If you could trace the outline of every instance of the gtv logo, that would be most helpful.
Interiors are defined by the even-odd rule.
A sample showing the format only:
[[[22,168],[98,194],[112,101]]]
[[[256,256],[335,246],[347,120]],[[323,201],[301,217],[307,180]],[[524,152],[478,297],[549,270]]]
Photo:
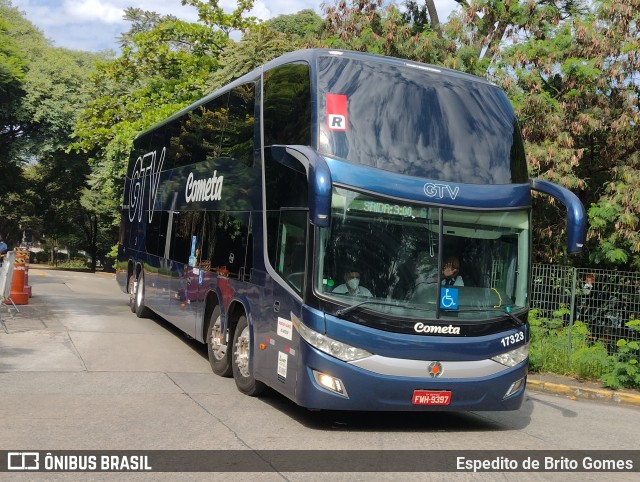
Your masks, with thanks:
[[[431,183],[426,183],[424,186],[424,191],[427,197],[434,198],[443,199],[446,197],[448,197],[455,201],[460,189],[458,186],[452,188],[449,184]]]
[[[151,223],[155,208],[155,202],[158,191],[160,176],[166,153],[166,147],[163,147],[158,160],[157,157],[157,150],[151,151],[137,158],[136,162],[133,169],[129,186],[129,220],[133,222],[137,215],[138,222],[142,221],[144,201],[144,197],[148,189],[148,198],[149,210],[148,218]],[[149,188],[147,188],[147,180],[149,183]]]

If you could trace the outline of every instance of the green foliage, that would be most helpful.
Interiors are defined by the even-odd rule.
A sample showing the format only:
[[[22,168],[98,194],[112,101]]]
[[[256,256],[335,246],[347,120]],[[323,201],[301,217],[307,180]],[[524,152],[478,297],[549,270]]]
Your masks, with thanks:
[[[354,50],[437,64],[447,64],[448,58],[456,49],[453,41],[440,35],[438,31],[434,30],[423,24],[419,17],[417,23],[402,13],[396,4],[392,2],[386,5],[380,0],[372,0],[364,1],[352,0],[348,2],[340,2],[334,5],[325,6],[325,27],[321,37],[311,46]]]
[[[255,17],[246,15],[253,9],[253,0],[236,0],[236,6],[231,13],[226,13],[219,0],[181,0],[182,5],[190,5],[196,7],[199,15],[199,19],[204,25],[212,30],[217,30],[222,32],[227,39],[232,31],[244,31],[245,29],[255,25],[258,21]]]
[[[589,379],[599,379],[611,370],[611,362],[606,347],[601,343],[596,343],[591,346],[583,346],[579,348],[572,353],[571,364],[571,372],[580,378]]]
[[[66,260],[57,264],[56,268],[63,270],[74,270],[78,271],[80,270],[84,271],[88,271],[87,260],[77,258],[75,259]]]
[[[564,307],[552,313],[551,318],[544,318],[539,310],[530,310],[529,321],[531,329],[531,339],[529,367],[532,372],[546,372],[571,375],[591,379],[601,379],[604,385],[613,389],[626,388],[640,389],[640,342],[622,339],[617,342],[616,353],[609,354],[606,347],[600,342],[593,342],[589,328],[580,321],[575,321],[570,330],[564,320],[570,311]],[[633,320],[627,323],[628,327],[640,331],[640,320]],[[571,356],[569,360],[569,343],[571,347]]]
[[[305,42],[303,38],[272,30],[263,25],[259,25],[246,30],[242,39],[238,42],[230,44],[226,50],[220,56],[219,60],[220,68],[212,72],[207,82],[208,89],[212,91],[247,73],[268,61],[286,53],[301,48]]]
[[[0,122],[2,122],[2,132],[10,119],[11,105],[17,99],[23,95],[22,85],[26,67],[26,60],[17,47],[16,43],[8,33],[10,26],[6,21],[0,18]]]
[[[525,138],[531,174],[559,183],[575,191],[587,206],[592,206],[589,214],[588,253],[589,260],[610,267],[640,267],[640,235],[638,231],[640,172],[640,132],[637,128],[640,56],[636,55],[640,44],[637,26],[640,19],[640,1],[607,0],[593,2],[593,10],[583,1],[561,3],[531,2],[518,15],[521,30],[513,30],[495,58],[495,70],[488,71],[498,84],[504,87],[512,98]],[[544,228],[534,232],[538,261],[551,262],[565,258],[559,247],[564,233],[564,211],[551,206],[537,205],[539,216],[535,219],[544,221]]]
[[[536,310],[531,310],[529,316],[529,320],[531,331],[531,339],[529,365],[531,371],[550,372],[565,374],[569,368],[567,337],[563,323],[562,317],[569,310],[563,309],[554,312],[552,318],[547,318],[540,316],[540,312]]]
[[[24,25],[17,11],[4,1],[0,0],[0,193],[2,200],[0,207],[0,237],[10,242],[18,236],[19,232],[16,213],[20,206],[19,192],[23,185],[24,178],[21,174],[21,167],[24,162],[24,157],[20,155],[18,146],[24,135],[25,125],[21,110],[22,100],[25,94],[24,78],[26,73],[28,61],[27,57],[21,49],[17,33]]]
[[[639,362],[640,356],[640,342],[636,341],[628,341],[624,339],[620,339],[617,343],[617,352],[609,357],[612,364],[612,370],[601,378],[605,386],[616,389],[623,388],[631,388],[640,389],[640,366]],[[640,332],[640,320],[633,320],[625,324],[630,328]]]
[[[0,137],[0,189],[3,201],[0,207],[0,233],[14,245],[20,241],[24,232],[39,239],[39,234],[44,233],[52,239],[68,236],[77,239],[82,235],[83,210],[78,201],[80,191],[84,186],[89,169],[85,156],[70,155],[66,152],[79,107],[86,102],[86,81],[100,55],[51,47],[38,30],[22,17],[21,13],[2,0],[0,4],[1,19],[0,36],[0,65],[5,58],[9,65],[18,66],[22,72],[16,78],[20,83],[20,92],[15,91],[7,104],[2,97]]]
[[[548,372],[562,374],[569,374],[584,378],[597,379],[609,370],[610,364],[606,347],[600,343],[592,343],[590,339],[591,335],[587,326],[581,321],[575,321],[570,329],[564,321],[570,312],[565,306],[560,309],[554,311],[551,318],[542,317],[539,310],[531,310],[529,316],[531,331],[530,362],[530,370],[534,372]],[[569,359],[569,343],[571,347],[571,354]]]
[[[265,26],[271,30],[302,39],[312,38],[319,35],[323,27],[323,19],[312,10],[306,9],[290,15],[281,15],[265,22]]]

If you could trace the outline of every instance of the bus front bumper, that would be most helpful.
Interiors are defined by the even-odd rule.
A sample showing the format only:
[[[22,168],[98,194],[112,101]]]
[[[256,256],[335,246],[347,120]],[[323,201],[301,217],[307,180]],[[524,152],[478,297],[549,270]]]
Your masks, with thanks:
[[[499,411],[519,409],[523,400],[526,381],[528,360],[510,368],[505,367],[490,375],[447,378],[447,362],[441,363],[445,367],[438,376],[438,370],[425,370],[424,377],[394,375],[378,373],[342,361],[325,354],[303,342],[301,348],[299,370],[296,389],[296,400],[298,404],[311,409],[393,411]]]

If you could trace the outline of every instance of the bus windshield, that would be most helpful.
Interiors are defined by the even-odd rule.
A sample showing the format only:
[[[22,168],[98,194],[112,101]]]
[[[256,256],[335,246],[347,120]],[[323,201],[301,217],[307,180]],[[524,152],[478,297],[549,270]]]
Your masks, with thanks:
[[[526,210],[510,211],[477,211],[432,207],[375,197],[342,188],[333,189],[330,227],[320,229],[316,290],[344,307],[362,303],[362,309],[398,317],[429,319],[453,317],[468,320],[485,320],[496,317],[496,311],[516,312],[527,306],[527,268],[529,260],[529,214]],[[455,305],[442,300],[443,293],[455,298]]]
[[[318,72],[320,131],[319,152],[355,163],[413,176],[470,184],[496,184],[529,183],[522,137],[512,108],[504,92],[490,83],[436,68],[407,62],[391,64],[369,59],[365,61],[339,56],[324,56],[319,59]]]

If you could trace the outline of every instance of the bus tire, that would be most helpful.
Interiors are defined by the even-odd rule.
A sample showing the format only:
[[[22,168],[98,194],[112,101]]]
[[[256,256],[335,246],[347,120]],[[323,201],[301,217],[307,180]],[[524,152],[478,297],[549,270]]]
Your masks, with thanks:
[[[215,374],[224,377],[231,377],[233,373],[232,367],[230,361],[229,345],[222,345],[220,341],[222,336],[221,327],[221,311],[219,305],[214,308],[210,317],[207,334],[208,357],[212,369]]]
[[[135,313],[138,318],[146,318],[148,315],[148,310],[145,304],[145,291],[144,274],[145,273],[141,272],[138,280],[135,299]]]
[[[129,295],[129,306],[132,313],[136,313],[136,307],[135,278],[133,274],[130,274],[128,278],[127,284],[127,288]]]
[[[247,318],[243,315],[238,320],[234,333],[232,349],[232,364],[233,374],[236,385],[240,392],[250,396],[257,396],[264,390],[265,386],[263,383],[256,380],[251,372],[252,355],[250,329],[249,328]]]

